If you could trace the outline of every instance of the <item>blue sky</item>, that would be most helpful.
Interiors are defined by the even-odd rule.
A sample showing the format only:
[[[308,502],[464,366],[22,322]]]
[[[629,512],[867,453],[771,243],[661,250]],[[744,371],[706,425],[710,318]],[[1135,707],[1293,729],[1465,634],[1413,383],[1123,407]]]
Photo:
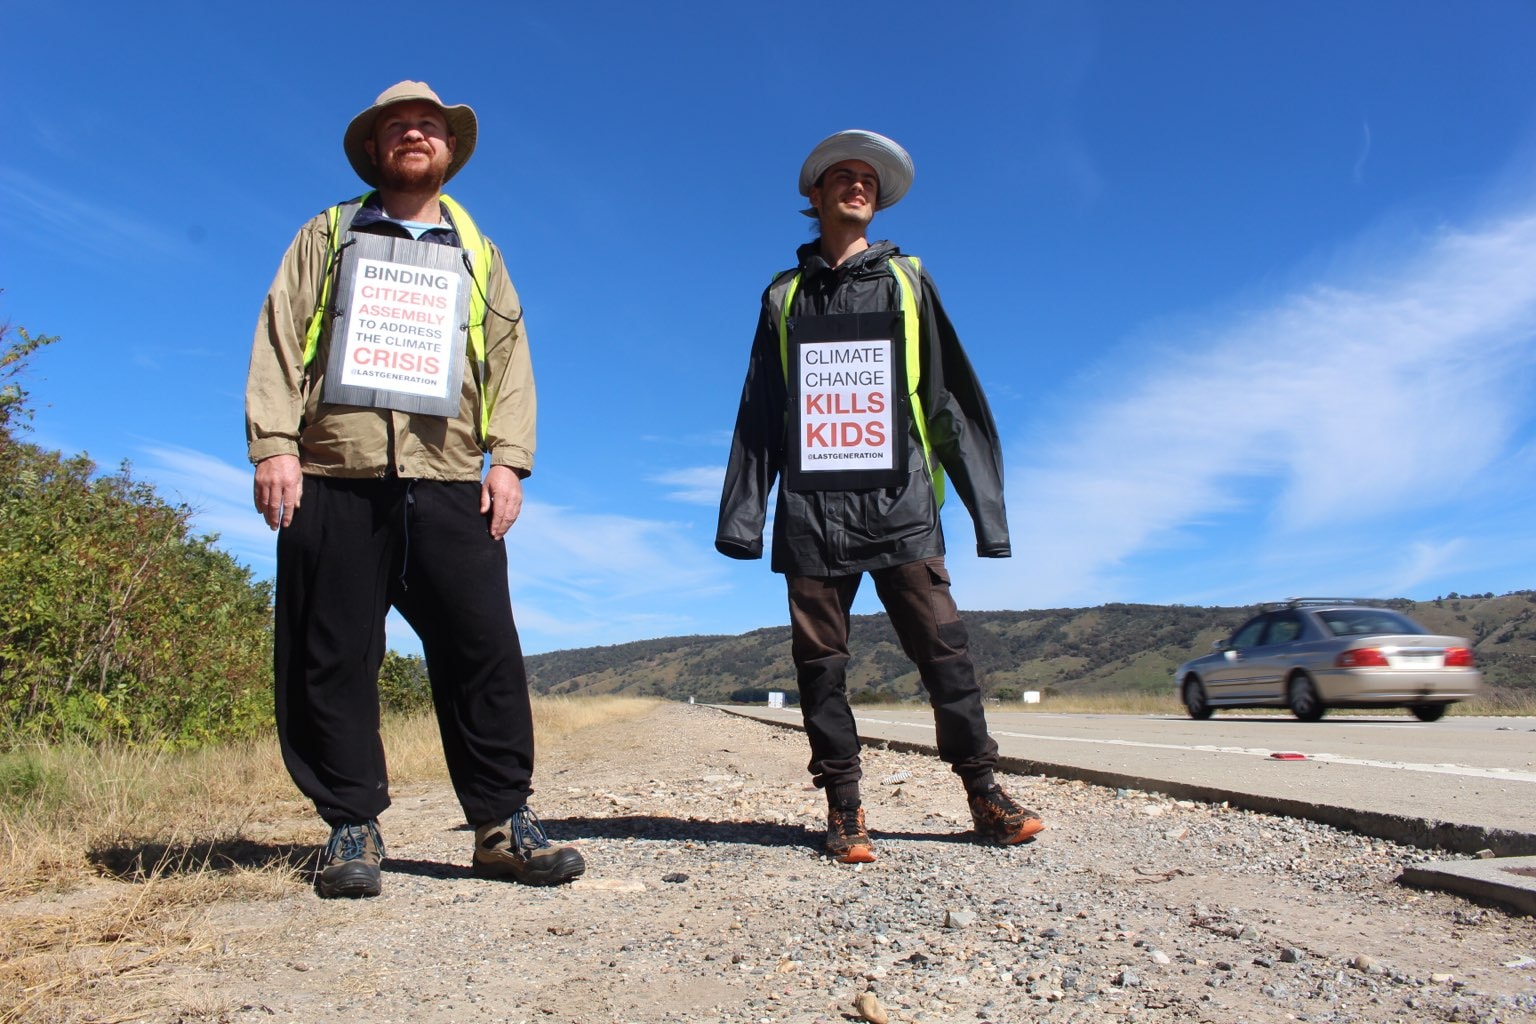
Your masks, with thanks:
[[[315,7],[276,0],[262,5],[7,3],[2,12],[9,143],[0,154],[0,319],[63,339],[34,360],[35,440],[112,466],[126,459],[261,576],[273,572],[273,538],[251,506],[241,404],[255,314],[285,246],[306,217],[362,190],[341,153],[344,124],[392,81],[416,77],[479,113],[480,146],[451,189],[502,248],[525,305],[540,394],[539,450],[523,516],[508,537],[514,605],[528,652],[694,633],[735,633],[786,621],[782,582],[761,563],[730,562],[712,549],[719,485],[761,288],[808,236],[794,184],[803,155],[830,131],[863,126],[900,139],[917,165],[913,190],[873,226],[927,264],[988,391],[1005,443],[1013,559],[982,562],[958,501],[944,515],[961,607],[1034,609],[1115,601],[1227,605],[1307,594],[1414,597],[1536,586],[1536,7],[1524,2],[887,3],[878,5],[484,4],[461,24],[411,3]],[[418,649],[403,624],[391,623],[395,647]],[[878,610],[869,586],[856,610]]]

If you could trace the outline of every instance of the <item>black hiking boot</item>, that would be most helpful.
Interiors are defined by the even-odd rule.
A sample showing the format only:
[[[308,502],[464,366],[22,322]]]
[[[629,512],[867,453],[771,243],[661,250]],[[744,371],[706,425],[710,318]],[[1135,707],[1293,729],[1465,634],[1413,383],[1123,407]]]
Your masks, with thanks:
[[[335,825],[322,855],[322,866],[317,881],[317,892],[323,898],[360,898],[378,896],[381,890],[380,867],[386,850],[375,818],[360,824]]]

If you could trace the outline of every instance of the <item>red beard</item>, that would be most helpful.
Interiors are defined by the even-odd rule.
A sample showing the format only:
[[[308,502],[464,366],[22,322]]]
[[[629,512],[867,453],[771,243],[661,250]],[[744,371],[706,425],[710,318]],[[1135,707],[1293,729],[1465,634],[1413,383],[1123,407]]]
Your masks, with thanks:
[[[396,149],[379,167],[380,186],[390,191],[407,192],[440,191],[445,179],[448,161],[446,153],[442,162],[433,161],[427,164],[413,163],[409,166],[402,166],[403,158],[416,153],[424,153],[431,157],[431,149],[422,147]]]

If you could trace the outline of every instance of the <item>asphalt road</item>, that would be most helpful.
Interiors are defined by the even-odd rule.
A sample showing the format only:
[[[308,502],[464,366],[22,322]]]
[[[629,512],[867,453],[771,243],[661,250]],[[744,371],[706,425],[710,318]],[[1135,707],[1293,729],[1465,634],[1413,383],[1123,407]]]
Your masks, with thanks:
[[[1335,711],[1319,723],[1301,723],[1286,715],[1222,712],[1202,723],[1182,717],[1119,715],[1073,715],[989,710],[989,725],[1008,770],[1068,778],[1299,817],[1413,845],[1470,854],[1487,850],[1500,857],[1536,855],[1536,719],[1451,717],[1423,724],[1410,717],[1355,716]],[[898,707],[855,708],[861,738],[932,750],[934,739],[931,712],[924,706]],[[731,707],[722,709],[799,729],[798,708]]]

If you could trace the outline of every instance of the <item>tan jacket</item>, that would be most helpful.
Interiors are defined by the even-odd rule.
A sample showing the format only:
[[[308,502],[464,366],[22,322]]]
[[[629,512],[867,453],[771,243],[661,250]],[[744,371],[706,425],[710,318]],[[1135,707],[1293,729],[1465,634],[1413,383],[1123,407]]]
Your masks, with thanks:
[[[451,418],[322,402],[330,336],[327,328],[306,377],[303,356],[308,321],[314,313],[326,268],[329,228],[324,212],[303,225],[287,250],[261,310],[255,334],[246,390],[246,427],[249,459],[253,464],[279,454],[297,454],[305,474],[357,478],[389,476],[392,468],[398,477],[478,482],[483,470],[483,452],[475,436],[480,401],[470,359],[466,364],[459,414]],[[521,318],[521,305],[495,245],[487,287],[489,308],[485,322],[487,379],[492,382],[494,399],[485,446],[493,465],[507,465],[525,477],[532,469],[535,440],[536,399],[530,357]]]

